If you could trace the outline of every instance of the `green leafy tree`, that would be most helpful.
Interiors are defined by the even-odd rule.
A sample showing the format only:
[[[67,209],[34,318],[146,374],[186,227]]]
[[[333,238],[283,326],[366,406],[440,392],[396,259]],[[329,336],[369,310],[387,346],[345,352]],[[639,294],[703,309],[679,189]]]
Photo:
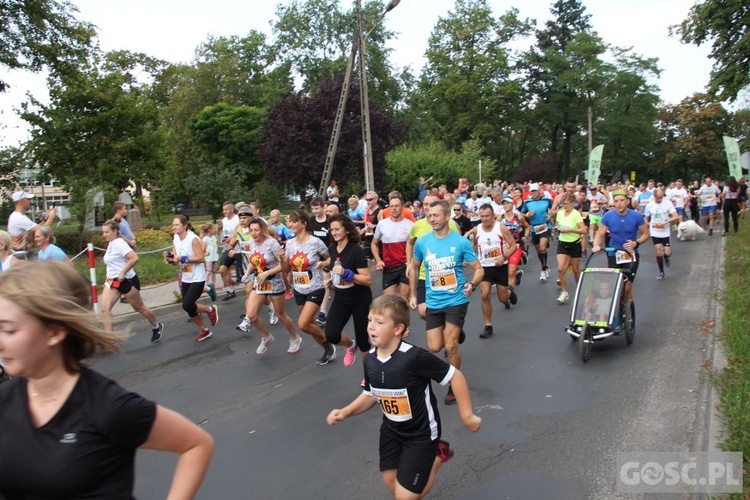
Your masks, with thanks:
[[[705,0],[692,6],[687,18],[678,26],[674,26],[670,29],[679,35],[682,42],[698,45],[708,42],[712,43],[710,56],[714,61],[709,87],[710,91],[718,96],[720,100],[734,101],[742,89],[750,86],[750,3],[744,0]]]
[[[68,1],[42,0],[1,0],[0,5],[0,68],[8,70],[17,69],[37,72],[47,67],[53,77],[60,77],[76,71],[78,65],[88,57],[95,31],[91,24],[76,19],[77,8]],[[7,90],[8,84],[0,78],[0,92]]]

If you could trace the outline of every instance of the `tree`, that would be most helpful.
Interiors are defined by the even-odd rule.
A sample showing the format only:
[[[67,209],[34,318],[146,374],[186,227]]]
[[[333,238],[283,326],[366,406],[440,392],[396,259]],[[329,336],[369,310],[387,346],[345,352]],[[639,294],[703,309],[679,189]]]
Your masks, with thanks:
[[[69,1],[41,0],[1,0],[0,5],[0,68],[28,70],[38,72],[47,66],[53,76],[66,75],[75,69],[88,55],[95,32],[94,28],[91,24],[77,20],[74,15],[79,10]],[[0,79],[0,93],[7,90],[7,83]]]
[[[302,92],[290,92],[269,108],[267,125],[262,132],[258,158],[266,168],[266,177],[271,183],[281,187],[291,186],[298,192],[303,192],[309,185],[318,186],[321,180],[329,142],[343,81],[343,74],[336,78],[325,81],[315,93],[309,96]],[[337,180],[340,186],[359,184],[363,178],[363,149],[358,84],[354,83],[348,95],[339,144],[332,171],[332,178]],[[374,179],[384,179],[385,154],[402,135],[403,127],[394,123],[390,112],[370,102],[370,110]]]
[[[710,56],[714,62],[708,89],[721,100],[734,101],[742,89],[750,86],[750,3],[744,0],[705,0],[692,6],[688,16],[679,26],[674,26],[670,29],[679,35],[682,42],[699,45],[712,40]]]

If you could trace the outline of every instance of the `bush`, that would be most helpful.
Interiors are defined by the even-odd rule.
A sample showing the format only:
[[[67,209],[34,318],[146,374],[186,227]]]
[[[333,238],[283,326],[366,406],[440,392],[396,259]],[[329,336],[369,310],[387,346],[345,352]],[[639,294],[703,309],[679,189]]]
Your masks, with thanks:
[[[165,231],[166,227],[161,229],[143,229],[145,230],[135,232],[136,240],[138,244],[138,249],[153,249],[162,248],[169,245],[172,240],[172,236],[171,227],[169,231]]]
[[[89,242],[93,242],[96,247],[106,248],[106,242],[100,232],[96,231],[89,231],[79,232],[55,232],[56,244],[68,255],[73,256],[77,254],[85,248]]]

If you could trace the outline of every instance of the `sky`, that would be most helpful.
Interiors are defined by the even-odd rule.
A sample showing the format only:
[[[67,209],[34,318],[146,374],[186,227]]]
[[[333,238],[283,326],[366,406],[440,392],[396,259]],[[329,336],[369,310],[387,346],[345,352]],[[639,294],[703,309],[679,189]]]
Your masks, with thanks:
[[[210,36],[244,36],[252,29],[271,34],[270,21],[275,18],[276,4],[287,4],[290,0],[216,0],[208,4],[203,1],[187,0],[72,0],[79,10],[78,17],[97,25],[100,45],[104,51],[121,49],[145,53],[175,63],[189,63],[193,59],[195,48]],[[660,96],[665,103],[675,104],[696,92],[703,91],[707,85],[712,62],[708,58],[709,46],[684,45],[668,33],[669,26],[681,23],[695,0],[632,0],[625,2],[610,0],[583,0],[592,27],[606,43],[620,47],[633,47],[634,52],[645,57],[657,57],[663,71],[660,78],[654,82],[660,89]],[[384,19],[385,26],[396,33],[396,39],[390,42],[392,64],[397,68],[408,66],[418,72],[425,63],[424,54],[431,31],[439,18],[447,16],[454,6],[454,0],[402,0]],[[0,94],[0,147],[16,145],[27,138],[26,124],[13,112],[24,100],[27,92],[43,100],[46,95],[45,82],[42,76],[19,72],[2,72],[3,77],[11,86],[10,92]],[[519,16],[535,19],[540,27],[551,17],[549,11],[553,0],[488,0],[496,17],[513,7],[519,8]],[[347,8],[355,0],[339,0],[342,7]]]

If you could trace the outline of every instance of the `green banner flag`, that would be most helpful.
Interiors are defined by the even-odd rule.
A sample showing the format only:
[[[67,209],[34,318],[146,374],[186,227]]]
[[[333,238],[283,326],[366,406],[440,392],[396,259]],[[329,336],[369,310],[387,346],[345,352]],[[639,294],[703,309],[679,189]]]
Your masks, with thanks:
[[[736,140],[727,136],[723,136],[724,145],[729,169],[729,175],[734,177],[736,179],[740,179],[742,176],[742,168],[740,162],[740,153],[739,146]]]
[[[599,179],[601,172],[601,162],[603,151],[604,145],[599,145],[592,149],[590,153],[589,159],[589,163],[587,175],[587,179],[589,183],[594,185],[598,184]]]

